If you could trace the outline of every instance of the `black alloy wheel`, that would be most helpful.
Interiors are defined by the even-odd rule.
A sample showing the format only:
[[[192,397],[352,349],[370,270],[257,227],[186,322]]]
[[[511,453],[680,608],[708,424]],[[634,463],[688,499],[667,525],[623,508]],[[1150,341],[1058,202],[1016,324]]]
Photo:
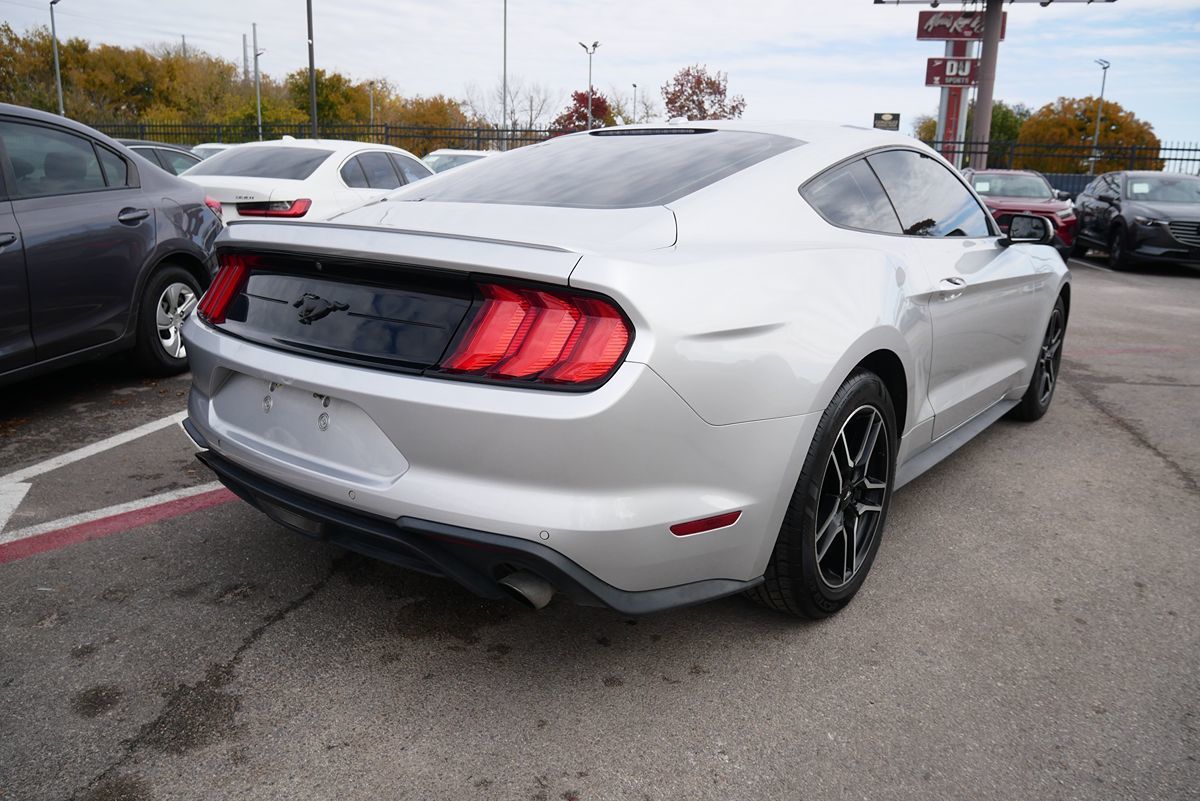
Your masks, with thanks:
[[[799,617],[822,618],[836,613],[848,603],[861,587],[877,554],[883,534],[893,486],[898,438],[895,412],[887,387],[878,375],[863,370],[853,374],[840,386],[818,423],[761,584],[746,594],[757,603]]]

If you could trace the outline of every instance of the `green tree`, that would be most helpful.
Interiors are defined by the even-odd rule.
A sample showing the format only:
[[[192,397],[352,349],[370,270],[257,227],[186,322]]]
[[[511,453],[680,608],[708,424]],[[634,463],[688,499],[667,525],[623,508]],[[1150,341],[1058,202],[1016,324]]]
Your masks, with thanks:
[[[366,122],[369,118],[369,89],[366,83],[353,84],[346,76],[339,73],[328,73],[322,69],[316,69],[317,114],[319,122],[332,124]],[[285,76],[284,84],[293,106],[307,114],[310,109],[309,80],[307,69],[299,69]]]

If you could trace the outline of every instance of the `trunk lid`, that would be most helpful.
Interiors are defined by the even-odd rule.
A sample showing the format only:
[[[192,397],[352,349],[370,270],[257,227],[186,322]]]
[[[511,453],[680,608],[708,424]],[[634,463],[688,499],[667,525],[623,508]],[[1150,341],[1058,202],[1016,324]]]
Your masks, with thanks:
[[[304,181],[281,179],[234,176],[185,176],[184,178],[202,187],[206,193],[221,203],[223,216],[226,221],[240,219],[235,206],[240,203],[258,203],[278,200],[289,201],[308,196],[305,191],[311,192],[311,188],[307,188]]]

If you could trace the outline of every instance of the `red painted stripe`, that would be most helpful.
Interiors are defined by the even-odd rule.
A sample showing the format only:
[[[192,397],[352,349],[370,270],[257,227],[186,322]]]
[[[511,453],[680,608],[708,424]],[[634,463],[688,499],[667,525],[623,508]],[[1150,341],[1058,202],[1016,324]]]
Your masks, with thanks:
[[[88,540],[94,539],[172,518],[236,500],[236,496],[224,487],[209,492],[166,502],[44,533],[6,544],[0,545],[0,564],[6,563]]]

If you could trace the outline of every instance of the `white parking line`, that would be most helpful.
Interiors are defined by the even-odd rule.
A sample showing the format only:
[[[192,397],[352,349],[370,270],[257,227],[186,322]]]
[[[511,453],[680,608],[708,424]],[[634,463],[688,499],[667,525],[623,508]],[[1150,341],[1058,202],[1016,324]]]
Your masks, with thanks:
[[[23,500],[31,487],[29,483],[12,483],[8,484],[0,484],[0,533],[5,528],[11,516]]]
[[[186,410],[177,413],[68,452],[36,464],[23,468],[0,477],[0,485],[22,482],[129,442],[182,421],[187,415]]]
[[[0,545],[6,544],[42,534],[63,529],[146,508],[203,494],[219,489],[224,485],[215,481],[208,483],[166,492],[132,501],[78,514],[0,534]]]

